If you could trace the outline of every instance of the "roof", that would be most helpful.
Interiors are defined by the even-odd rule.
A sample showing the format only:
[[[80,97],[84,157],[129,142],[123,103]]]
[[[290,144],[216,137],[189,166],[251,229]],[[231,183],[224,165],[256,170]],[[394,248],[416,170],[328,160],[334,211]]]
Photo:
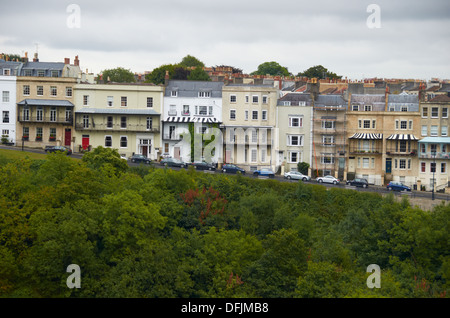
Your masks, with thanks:
[[[427,102],[450,102],[450,97],[448,95],[444,94],[440,95],[437,95],[432,99]]]
[[[411,95],[389,94],[388,97],[388,103],[419,103],[419,99],[418,95]]]
[[[348,103],[344,99],[341,95],[333,95],[329,94],[331,95],[318,95],[315,101],[315,107],[332,106],[342,106],[346,107]]]
[[[283,102],[286,101],[290,101],[292,106],[298,106],[300,101],[302,102],[306,102],[307,107],[312,105],[312,99],[310,95],[311,94],[293,93],[288,93],[282,97],[278,100],[278,104],[279,106],[283,106]]]
[[[29,62],[25,64],[24,63],[23,70],[28,69],[39,69],[58,70],[63,70],[65,65],[65,63],[61,62]]]
[[[23,106],[29,105],[32,106],[50,106],[69,107],[74,107],[74,106],[70,101],[64,100],[56,100],[50,99],[52,100],[44,99],[26,99],[18,103],[18,105]]]
[[[450,137],[426,137],[420,140],[419,139],[419,143],[450,143]]]
[[[161,115],[152,109],[120,109],[98,108],[84,108],[77,111],[76,112],[76,113],[83,114],[110,114],[115,115],[113,114],[134,115],[150,115],[159,116]]]
[[[222,87],[224,86],[224,82],[204,81],[199,81],[177,80],[171,80],[168,84],[165,91],[165,97],[171,97],[171,91],[178,91],[178,97],[183,97],[198,98],[198,92],[211,92],[211,98],[222,98]]]

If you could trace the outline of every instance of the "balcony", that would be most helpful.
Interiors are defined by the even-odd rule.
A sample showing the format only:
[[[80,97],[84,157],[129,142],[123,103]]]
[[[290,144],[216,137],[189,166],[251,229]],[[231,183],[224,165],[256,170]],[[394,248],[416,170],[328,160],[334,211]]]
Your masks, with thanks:
[[[175,134],[171,133],[173,134],[163,134],[162,139],[164,140],[175,141],[179,141],[183,139],[183,135],[181,134]]]
[[[417,155],[419,155],[419,159],[450,159],[450,152],[421,152]]]
[[[61,124],[72,125],[73,123],[73,117],[62,117],[56,116],[56,118],[48,116],[36,117],[38,116],[23,116],[19,115],[18,118],[18,122],[25,123],[25,122],[30,123],[46,123],[46,124],[50,123]]]
[[[387,148],[386,150],[386,154],[388,155],[407,156],[416,156],[417,154],[417,150],[415,149],[410,150],[399,148]]]
[[[350,147],[349,152],[350,154],[355,155],[382,155],[382,149],[381,147],[377,147],[366,150],[367,149],[363,149],[356,147]]]
[[[156,133],[160,133],[160,127],[153,127],[148,129],[146,124],[128,124],[123,129],[120,124],[114,125],[110,125],[102,123],[98,124],[90,122],[86,128],[84,123],[76,123],[74,127],[78,130],[104,131],[120,132],[121,131],[137,132]]]

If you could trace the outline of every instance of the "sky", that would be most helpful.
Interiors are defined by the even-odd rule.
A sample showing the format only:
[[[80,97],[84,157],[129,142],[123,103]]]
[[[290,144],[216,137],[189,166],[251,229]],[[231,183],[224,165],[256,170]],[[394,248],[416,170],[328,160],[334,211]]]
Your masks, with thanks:
[[[97,0],[10,1],[0,0],[0,52],[32,57],[37,50],[40,61],[53,62],[63,61],[67,57],[72,61],[77,54],[82,69],[96,74],[106,69],[122,67],[138,73],[150,71],[161,65],[178,63],[188,54],[196,57],[207,66],[228,65],[242,69],[244,73],[252,73],[263,62],[274,61],[287,68],[294,76],[314,65],[322,65],[330,71],[353,80],[368,78],[395,78],[428,80],[432,78],[450,79],[450,0],[275,0],[221,0],[146,0],[111,1]]]

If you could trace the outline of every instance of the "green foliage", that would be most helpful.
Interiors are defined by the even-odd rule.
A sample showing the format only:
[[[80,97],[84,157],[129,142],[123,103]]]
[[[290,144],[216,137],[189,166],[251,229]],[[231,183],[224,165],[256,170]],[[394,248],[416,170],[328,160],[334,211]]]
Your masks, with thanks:
[[[429,212],[418,209],[405,199],[398,203],[392,196],[383,197],[377,194],[325,187],[306,183],[282,183],[275,180],[261,180],[234,175],[201,173],[191,169],[178,171],[169,169],[121,169],[123,161],[115,150],[98,148],[87,154],[85,160],[75,161],[62,154],[47,155],[45,162],[26,159],[9,159],[0,166],[0,297],[180,297],[187,298],[210,297],[274,298],[397,297],[448,297],[450,278],[450,252],[448,244],[450,205],[441,204]],[[66,267],[71,264],[78,264],[82,272],[81,289],[68,289]],[[369,289],[366,284],[369,264],[378,264],[381,268],[381,289]]]
[[[310,167],[309,163],[304,162],[300,162],[297,164],[297,168],[299,172],[305,175],[308,175],[309,167]]]
[[[157,84],[155,85],[164,84],[165,80],[166,72],[170,73],[169,74],[169,79],[172,79],[175,73],[175,70],[176,66],[172,64],[165,64],[153,69],[151,73],[146,74],[145,78],[145,82],[150,83]]]
[[[204,63],[195,57],[190,55],[186,55],[188,56],[185,56],[179,64],[179,65],[187,68],[188,67],[193,67],[203,69],[201,68],[205,67]]]
[[[191,70],[188,76],[187,77],[188,80],[203,81],[211,81],[211,79],[207,73],[200,67],[196,67],[195,69]]]
[[[263,75],[282,76],[290,76],[292,75],[288,70],[287,68],[282,66],[278,63],[274,61],[270,61],[272,62],[265,62],[259,65],[256,71],[252,72],[251,75]]]
[[[121,159],[120,155],[117,149],[107,148],[101,147],[103,146],[98,146],[91,151],[87,153],[82,157],[82,161],[92,168],[96,169],[103,168],[105,169],[105,172],[121,173],[127,171],[128,165],[125,160]]]
[[[104,70],[102,71],[103,81],[107,82],[126,83],[132,83],[136,82],[134,75],[130,70],[120,67],[116,67],[118,68]]]
[[[327,78],[334,79],[338,79],[342,78],[342,76],[338,76],[337,74],[330,71],[326,68],[321,65],[318,65],[311,67],[304,71],[297,74],[299,75],[296,76],[304,76],[310,78],[314,78],[323,79]]]

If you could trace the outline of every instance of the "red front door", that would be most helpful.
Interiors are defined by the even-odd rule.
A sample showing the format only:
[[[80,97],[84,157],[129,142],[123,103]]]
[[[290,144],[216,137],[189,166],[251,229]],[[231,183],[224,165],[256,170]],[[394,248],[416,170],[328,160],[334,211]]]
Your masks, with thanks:
[[[71,145],[71,129],[67,129],[66,127],[65,132],[65,140],[64,145],[70,147]]]
[[[83,150],[87,150],[89,146],[89,135],[83,135],[82,138],[82,146]]]

